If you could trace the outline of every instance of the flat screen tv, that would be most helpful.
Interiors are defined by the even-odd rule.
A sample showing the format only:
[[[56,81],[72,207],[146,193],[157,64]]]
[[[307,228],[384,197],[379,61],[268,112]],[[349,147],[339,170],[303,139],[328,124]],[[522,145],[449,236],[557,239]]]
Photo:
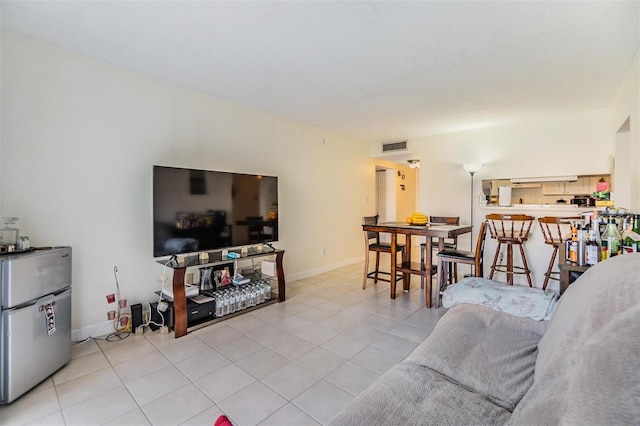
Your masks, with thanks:
[[[270,243],[278,240],[278,177],[169,167],[155,165],[153,169],[153,223],[154,257],[236,247],[261,243]]]

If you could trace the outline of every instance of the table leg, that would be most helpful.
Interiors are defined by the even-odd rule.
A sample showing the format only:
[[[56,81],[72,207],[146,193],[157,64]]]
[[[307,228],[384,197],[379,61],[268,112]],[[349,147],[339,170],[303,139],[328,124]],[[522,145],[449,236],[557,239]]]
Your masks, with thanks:
[[[426,308],[431,308],[432,304],[432,276],[431,272],[432,266],[432,238],[427,236],[426,241],[426,251],[425,262],[426,284],[425,288],[426,304]]]
[[[411,264],[411,235],[406,235],[406,245],[405,252],[403,258],[403,267],[408,268]],[[403,291],[408,292],[410,288],[410,273],[406,272],[403,275]]]
[[[397,246],[397,233],[391,233],[391,254],[390,277],[390,295],[391,299],[396,299],[396,268],[397,256],[396,252]]]
[[[565,269],[561,269],[560,272],[560,277],[559,281],[560,287],[560,294],[562,295],[566,290],[568,287],[570,283],[570,274],[569,270]]]

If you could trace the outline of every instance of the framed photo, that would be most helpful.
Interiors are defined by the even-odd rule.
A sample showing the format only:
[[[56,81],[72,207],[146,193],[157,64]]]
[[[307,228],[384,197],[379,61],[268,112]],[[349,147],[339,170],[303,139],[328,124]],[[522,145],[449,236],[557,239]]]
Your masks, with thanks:
[[[232,284],[233,270],[233,262],[228,264],[218,265],[213,267],[212,275],[212,279],[215,286],[216,290],[224,287],[228,285]]]

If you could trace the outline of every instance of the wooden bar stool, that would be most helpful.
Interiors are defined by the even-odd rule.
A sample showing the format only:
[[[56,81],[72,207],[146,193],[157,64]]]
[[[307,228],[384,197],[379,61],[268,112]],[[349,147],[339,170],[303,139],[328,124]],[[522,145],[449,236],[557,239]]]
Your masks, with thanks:
[[[495,239],[498,243],[490,272],[489,279],[493,279],[495,272],[502,272],[506,274],[508,284],[513,285],[513,276],[516,274],[522,274],[526,275],[529,286],[533,288],[531,274],[524,249],[524,243],[528,240],[528,236],[535,217],[522,214],[507,215],[499,214],[490,214],[486,216],[488,222],[491,238]],[[522,262],[522,266],[515,266],[513,260],[513,245],[518,246]],[[504,243],[507,247],[506,263],[498,263],[501,249]]]
[[[538,219],[545,240],[545,244],[550,245],[553,247],[552,253],[545,276],[543,286],[543,290],[545,290],[550,279],[559,281],[559,271],[554,271],[552,272],[560,245],[566,241],[565,237],[570,229],[572,221],[580,220],[584,219],[580,216],[568,217],[560,217],[546,216]]]
[[[487,221],[481,223],[477,239],[475,250],[469,251],[446,248],[437,254],[438,260],[438,292],[435,303],[436,308],[438,308],[441,296],[447,285],[457,282],[457,276],[452,272],[451,264],[455,267],[458,263],[472,265],[473,276],[479,277],[483,277],[484,273],[483,263],[485,240]]]
[[[460,221],[460,217],[433,216],[429,216],[429,224],[438,224],[459,225]],[[445,249],[457,249],[457,237],[453,237],[455,238],[445,240],[444,245]],[[426,256],[426,244],[421,242],[420,247],[420,251],[421,257],[420,261],[424,268]],[[423,276],[421,279],[421,288],[424,289],[425,282],[426,278]],[[432,275],[436,273],[437,269],[435,265],[432,265]],[[454,272],[457,279],[457,267],[454,263]],[[437,247],[437,244],[433,245],[432,243],[432,247]]]
[[[390,272],[380,271],[379,267],[380,263],[380,253],[389,253],[393,258],[397,257],[397,253],[402,253],[404,258],[405,244],[396,244],[396,253],[392,253],[390,243],[381,242],[379,232],[364,231],[365,243],[365,258],[364,275],[362,287],[364,290],[366,287],[367,278],[374,278],[374,285],[378,281],[391,282]],[[373,216],[363,217],[363,225],[374,225],[378,223],[379,215]],[[369,273],[369,256],[370,252],[376,252],[376,258],[375,269]],[[396,282],[403,279],[403,274],[396,274],[395,280]],[[380,277],[380,275],[389,276],[389,279]]]

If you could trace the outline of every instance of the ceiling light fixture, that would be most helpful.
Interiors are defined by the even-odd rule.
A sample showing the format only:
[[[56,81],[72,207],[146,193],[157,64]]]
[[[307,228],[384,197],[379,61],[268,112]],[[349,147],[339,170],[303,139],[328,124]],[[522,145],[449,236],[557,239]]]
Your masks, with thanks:
[[[418,168],[420,168],[420,160],[414,159],[413,159],[406,161],[409,163],[409,167],[413,169]]]

